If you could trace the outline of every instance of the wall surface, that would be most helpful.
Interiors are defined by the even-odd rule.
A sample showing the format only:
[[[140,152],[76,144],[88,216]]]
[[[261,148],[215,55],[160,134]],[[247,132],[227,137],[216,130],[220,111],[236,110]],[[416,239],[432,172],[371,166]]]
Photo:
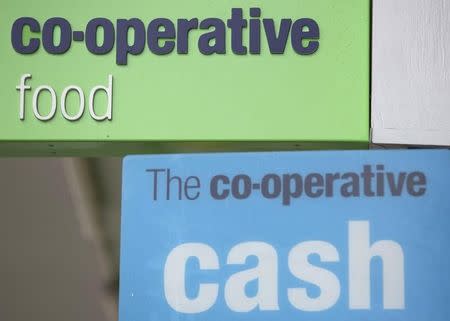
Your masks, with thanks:
[[[65,173],[64,159],[1,159],[0,164],[0,321],[20,321],[24,320],[45,321],[105,321],[112,320],[108,315],[108,306],[105,299],[105,285],[96,252],[91,242],[87,242],[83,235],[77,213],[78,207],[87,203],[79,204],[71,192],[70,181]]]
[[[374,0],[373,5],[372,109],[372,142],[378,144],[450,145],[450,0]]]

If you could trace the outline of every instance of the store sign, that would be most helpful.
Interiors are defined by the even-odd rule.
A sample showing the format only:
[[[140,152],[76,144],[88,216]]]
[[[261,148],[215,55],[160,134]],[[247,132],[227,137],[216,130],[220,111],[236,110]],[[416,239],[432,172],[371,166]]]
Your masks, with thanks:
[[[263,141],[328,142],[332,141],[363,143],[368,141],[369,63],[369,1],[349,0],[338,2],[332,0],[240,1],[225,1],[212,3],[208,0],[177,1],[171,0],[131,0],[125,5],[119,1],[79,1],[69,7],[52,0],[17,2],[6,0],[0,13],[0,49],[2,76],[0,80],[0,142],[94,142],[209,141]],[[67,146],[53,144],[55,148]]]
[[[120,320],[297,320],[447,320],[450,285],[450,257],[447,250],[450,243],[450,201],[447,194],[450,189],[450,151],[374,151],[370,152],[312,152],[211,154],[160,156],[130,156],[124,160],[120,296]]]

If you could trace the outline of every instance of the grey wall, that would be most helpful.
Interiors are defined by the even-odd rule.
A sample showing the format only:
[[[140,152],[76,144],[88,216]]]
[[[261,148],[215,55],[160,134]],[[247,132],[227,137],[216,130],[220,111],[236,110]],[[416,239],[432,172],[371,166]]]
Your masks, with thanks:
[[[107,321],[112,308],[107,304],[104,280],[100,270],[95,250],[91,242],[85,240],[80,232],[80,224],[77,218],[76,208],[67,177],[62,159],[0,159],[0,320],[15,321],[31,320],[36,321]]]

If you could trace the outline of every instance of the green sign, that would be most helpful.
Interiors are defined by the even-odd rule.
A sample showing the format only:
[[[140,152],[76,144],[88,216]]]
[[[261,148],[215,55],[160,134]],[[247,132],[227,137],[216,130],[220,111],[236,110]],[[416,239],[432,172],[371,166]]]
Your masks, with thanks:
[[[369,1],[353,0],[220,1],[202,0],[180,1],[167,0],[91,1],[81,0],[70,3],[52,0],[30,1],[3,0],[0,16],[0,154],[105,154],[137,152],[164,151],[181,142],[195,142],[193,149],[235,148],[232,142],[249,149],[270,146],[263,142],[286,142],[278,148],[356,147],[368,143],[369,127],[369,37],[370,12]]]

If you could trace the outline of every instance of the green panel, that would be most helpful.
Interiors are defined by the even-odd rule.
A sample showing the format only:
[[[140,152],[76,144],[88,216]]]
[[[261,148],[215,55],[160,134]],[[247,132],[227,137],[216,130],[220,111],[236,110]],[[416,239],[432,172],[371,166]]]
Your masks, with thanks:
[[[342,148],[369,142],[369,35],[370,15],[369,0],[287,0],[275,1],[147,0],[109,1],[2,0],[0,11],[0,142],[0,154],[41,154],[39,150],[51,153],[54,145],[64,146],[59,152],[70,154],[89,154],[95,147],[106,143],[105,154],[128,152],[130,144],[136,152],[149,150],[138,146],[159,146],[165,142],[195,141],[214,142],[234,141],[241,142],[288,141],[306,143],[312,148],[343,142]],[[231,17],[231,8],[242,8],[247,20],[251,6],[261,8],[261,18],[274,18],[278,30],[280,18],[288,18],[294,21],[301,18],[313,18],[320,27],[320,47],[316,53],[304,57],[293,50],[289,37],[284,54],[271,54],[263,31],[261,38],[261,54],[236,55],[231,50],[231,32],[227,29],[226,54],[203,55],[199,51],[197,43],[199,36],[208,31],[196,30],[189,33],[189,53],[184,55],[173,52],[167,55],[155,55],[146,47],[140,55],[128,56],[128,64],[123,66],[116,65],[116,47],[107,55],[94,55],[87,50],[84,42],[73,42],[68,52],[60,55],[51,55],[41,46],[35,54],[23,55],[15,52],[11,44],[11,28],[16,18],[33,17],[43,26],[45,21],[52,17],[63,17],[69,21],[73,30],[84,31],[88,22],[95,17],[106,17],[115,24],[118,18],[139,18],[147,25],[152,19],[164,17],[176,22],[178,18],[199,18],[218,17],[225,21]],[[64,119],[61,113],[61,95],[65,86],[74,85],[82,87],[87,104],[92,87],[106,85],[109,73],[113,76],[113,119],[100,122],[92,119],[87,107],[81,119],[73,122]],[[40,85],[48,85],[55,89],[57,97],[57,111],[54,118],[45,122],[35,119],[32,106],[33,94]],[[17,88],[22,74],[32,74],[26,85],[33,87],[25,92],[25,120],[19,120],[19,92]],[[42,93],[40,101],[40,111],[44,114],[49,111],[50,102],[48,93]],[[78,101],[72,92],[67,100],[69,114],[75,114]],[[100,95],[96,101],[96,110],[100,114],[106,105],[106,98]],[[25,37],[42,35],[25,31]],[[248,42],[248,28],[244,33],[244,43]]]

